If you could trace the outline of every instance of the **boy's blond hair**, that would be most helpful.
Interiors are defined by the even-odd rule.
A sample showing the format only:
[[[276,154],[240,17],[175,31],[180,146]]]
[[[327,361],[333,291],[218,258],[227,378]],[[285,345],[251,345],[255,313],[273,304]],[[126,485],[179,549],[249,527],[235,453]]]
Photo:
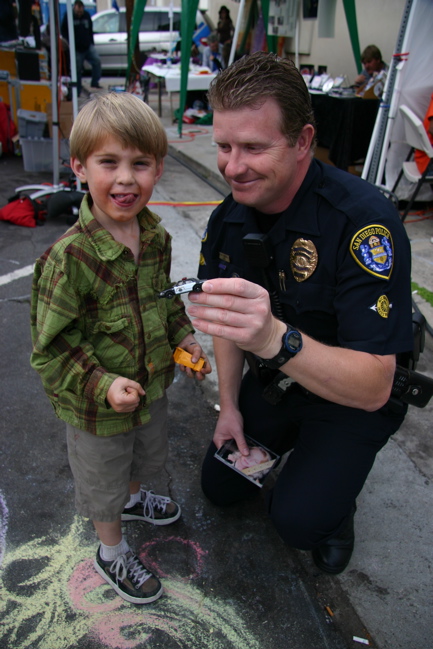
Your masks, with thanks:
[[[110,135],[117,139],[126,147],[135,147],[144,153],[154,155],[158,163],[166,156],[168,148],[166,133],[159,119],[150,107],[137,97],[129,93],[110,93],[96,95],[81,108],[74,122],[70,137],[70,155],[84,164],[93,151]]]

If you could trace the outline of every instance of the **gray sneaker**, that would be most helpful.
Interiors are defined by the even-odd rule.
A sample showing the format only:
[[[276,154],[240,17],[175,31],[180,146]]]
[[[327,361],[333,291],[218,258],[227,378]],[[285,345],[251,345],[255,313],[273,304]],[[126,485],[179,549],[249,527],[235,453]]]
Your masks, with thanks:
[[[125,508],[121,516],[122,521],[138,520],[148,522],[157,525],[167,525],[172,523],[180,517],[181,513],[181,509],[179,505],[168,497],[157,495],[152,491],[148,491],[141,489],[141,500],[130,508]]]
[[[94,565],[96,570],[124,600],[137,604],[145,604],[150,603],[158,599],[163,594],[163,588],[159,580],[149,571],[144,567],[139,558],[130,551],[123,555],[121,555],[113,561],[104,561],[101,557],[99,547],[98,549]]]

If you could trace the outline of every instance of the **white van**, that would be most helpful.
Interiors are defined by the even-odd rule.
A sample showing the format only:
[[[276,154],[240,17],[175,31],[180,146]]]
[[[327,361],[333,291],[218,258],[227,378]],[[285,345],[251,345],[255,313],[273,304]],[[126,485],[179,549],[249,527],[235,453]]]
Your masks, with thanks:
[[[126,13],[125,7],[119,10],[112,9],[100,12],[92,16],[95,47],[101,59],[102,70],[127,70],[127,46]],[[173,17],[172,32],[170,32],[170,24],[169,9],[165,7],[146,7],[141,22],[139,36],[140,52],[168,51],[176,45],[180,37],[180,30],[181,8],[173,8]],[[196,29],[206,24],[209,28],[208,33],[212,30],[212,26],[207,16],[202,12],[198,10],[196,20]]]

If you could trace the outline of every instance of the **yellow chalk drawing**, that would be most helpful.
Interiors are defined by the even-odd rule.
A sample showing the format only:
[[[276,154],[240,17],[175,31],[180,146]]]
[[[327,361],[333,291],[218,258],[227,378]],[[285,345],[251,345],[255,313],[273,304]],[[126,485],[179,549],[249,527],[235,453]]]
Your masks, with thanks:
[[[36,539],[15,549],[7,548],[0,576],[0,646],[5,646],[2,640],[15,649],[56,649],[75,645],[86,637],[100,642],[103,649],[132,649],[145,645],[147,649],[160,645],[164,634],[181,647],[199,647],[203,649],[260,649],[259,643],[247,629],[233,607],[216,598],[206,596],[195,584],[177,576],[167,576],[163,579],[165,595],[154,604],[139,607],[123,602],[92,568],[95,548],[87,543],[81,518],[75,517],[68,534],[56,544],[51,544],[48,538]],[[140,556],[146,558],[151,547],[156,543],[152,542],[140,550]],[[199,563],[205,553],[193,543]],[[18,583],[23,571],[32,574]],[[171,541],[188,544],[186,540],[171,537]]]

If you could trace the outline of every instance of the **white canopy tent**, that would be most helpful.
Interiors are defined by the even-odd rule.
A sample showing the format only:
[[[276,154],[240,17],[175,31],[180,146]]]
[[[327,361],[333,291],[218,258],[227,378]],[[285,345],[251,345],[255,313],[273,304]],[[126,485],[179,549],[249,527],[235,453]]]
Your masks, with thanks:
[[[364,167],[363,177],[373,183],[391,190],[410,149],[404,140],[403,119],[399,110],[400,105],[404,104],[411,108],[423,121],[433,90],[433,2],[429,0],[407,0],[401,27],[382,100]],[[413,191],[413,185],[402,178],[396,192],[399,199],[405,201]],[[418,196],[420,201],[433,199],[433,191],[426,185]]]

